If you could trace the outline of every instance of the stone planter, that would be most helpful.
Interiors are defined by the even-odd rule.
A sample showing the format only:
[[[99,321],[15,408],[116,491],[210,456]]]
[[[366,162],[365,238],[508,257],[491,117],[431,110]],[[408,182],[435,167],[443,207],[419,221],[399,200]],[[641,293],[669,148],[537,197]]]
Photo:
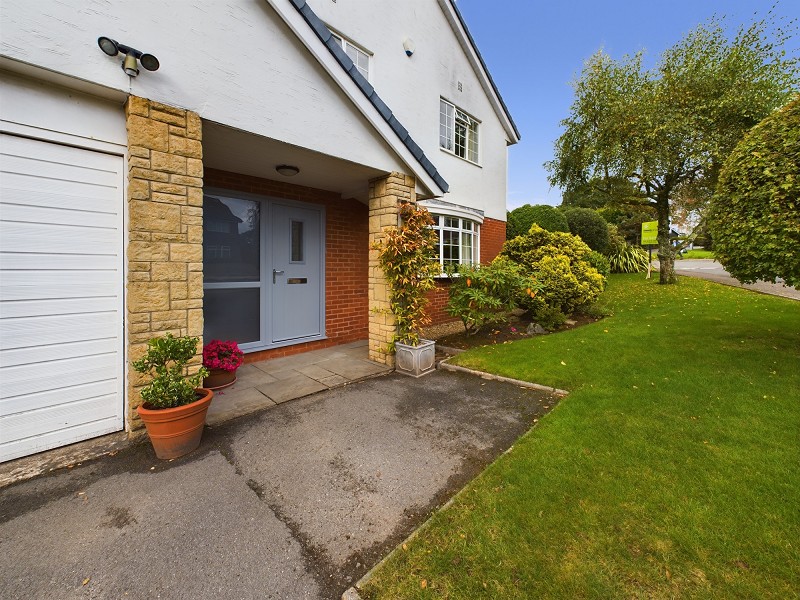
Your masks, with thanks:
[[[398,342],[395,343],[396,360],[396,372],[415,377],[419,377],[429,373],[435,370],[435,341],[421,339],[419,345],[413,346]]]

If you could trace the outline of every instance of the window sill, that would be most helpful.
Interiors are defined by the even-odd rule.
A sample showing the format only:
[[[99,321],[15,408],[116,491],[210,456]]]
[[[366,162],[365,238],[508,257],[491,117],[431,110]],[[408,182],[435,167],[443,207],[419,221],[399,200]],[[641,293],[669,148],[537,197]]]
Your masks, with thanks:
[[[478,163],[462,157],[457,155],[456,153],[445,148],[440,146],[440,151],[444,152],[444,153],[470,164],[479,168],[482,168],[482,165]]]

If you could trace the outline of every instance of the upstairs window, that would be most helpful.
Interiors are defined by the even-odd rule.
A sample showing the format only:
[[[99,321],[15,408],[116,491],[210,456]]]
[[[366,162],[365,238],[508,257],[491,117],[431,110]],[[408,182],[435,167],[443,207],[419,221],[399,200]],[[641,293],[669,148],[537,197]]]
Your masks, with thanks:
[[[369,62],[370,56],[369,54],[346,39],[337,34],[332,32],[332,36],[340,46],[341,45],[348,57],[350,57],[360,73],[369,81]]]
[[[447,101],[440,99],[440,147],[464,159],[477,164],[478,160],[478,121],[473,118]]]

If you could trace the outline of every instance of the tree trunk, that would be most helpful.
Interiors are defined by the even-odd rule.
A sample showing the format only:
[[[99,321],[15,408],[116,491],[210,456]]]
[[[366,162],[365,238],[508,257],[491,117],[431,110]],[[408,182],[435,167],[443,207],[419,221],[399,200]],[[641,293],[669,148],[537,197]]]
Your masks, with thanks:
[[[657,255],[659,260],[659,284],[675,284],[677,280],[674,269],[674,250],[671,245],[669,235],[670,231],[669,214],[669,200],[667,194],[657,199],[657,205],[658,227],[657,231],[658,251]]]

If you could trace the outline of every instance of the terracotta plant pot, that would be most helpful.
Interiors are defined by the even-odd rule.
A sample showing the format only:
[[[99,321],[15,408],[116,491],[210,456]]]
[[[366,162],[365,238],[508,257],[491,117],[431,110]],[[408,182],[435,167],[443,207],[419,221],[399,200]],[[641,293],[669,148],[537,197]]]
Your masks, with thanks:
[[[136,410],[144,423],[157,457],[161,459],[171,459],[180,457],[196,449],[200,443],[206,418],[206,414],[214,394],[212,390],[198,387],[197,392],[203,396],[192,403],[177,407],[162,409],[153,409],[143,405]]]
[[[236,370],[232,371],[228,371],[221,369],[209,369],[209,375],[203,379],[203,384],[204,388],[214,390],[221,389],[231,385],[236,382]]]

